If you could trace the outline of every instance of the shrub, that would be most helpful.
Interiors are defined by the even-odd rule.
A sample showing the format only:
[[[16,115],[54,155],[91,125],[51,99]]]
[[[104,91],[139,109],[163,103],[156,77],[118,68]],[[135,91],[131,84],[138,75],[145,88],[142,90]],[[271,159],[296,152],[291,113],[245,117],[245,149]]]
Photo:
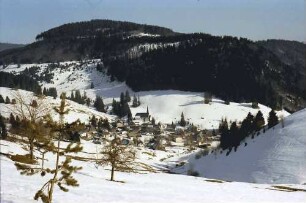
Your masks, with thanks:
[[[196,177],[199,176],[199,172],[195,171],[191,169],[190,168],[187,172],[187,175],[194,176]]]

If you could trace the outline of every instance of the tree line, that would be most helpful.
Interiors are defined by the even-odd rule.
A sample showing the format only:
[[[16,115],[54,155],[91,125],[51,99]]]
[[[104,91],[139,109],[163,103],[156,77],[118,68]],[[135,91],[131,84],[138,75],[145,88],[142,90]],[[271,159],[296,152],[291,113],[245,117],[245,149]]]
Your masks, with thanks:
[[[18,89],[21,89],[33,92],[38,95],[42,94],[42,89],[38,82],[34,79],[27,75],[23,74],[15,75],[11,73],[4,72],[0,72],[0,86],[2,87],[6,87]]]
[[[242,121],[240,126],[236,121],[235,121],[230,124],[229,123],[226,118],[221,120],[220,124],[219,125],[219,134],[221,135],[220,142],[220,146],[223,150],[226,149],[230,149],[230,151],[234,148],[236,152],[237,148],[246,137],[251,136],[254,138],[255,133],[259,134],[260,129],[261,130],[262,128],[264,133],[265,131],[265,120],[261,111],[257,111],[259,112],[255,115],[255,117],[250,113],[249,112],[246,118]],[[279,121],[279,120],[274,110],[269,111],[268,124],[268,128],[271,128],[276,125]]]
[[[116,115],[120,117],[128,116],[127,117],[130,122],[132,120],[132,116],[130,108],[128,102],[132,101],[131,100],[128,90],[127,92],[126,90],[125,94],[122,92],[121,91],[120,97],[120,101],[115,101],[117,100],[113,99],[112,106],[112,112]]]
[[[246,102],[255,101],[268,105],[274,109],[280,107],[279,100],[280,95],[275,91],[276,87],[280,87],[283,89],[288,89],[295,85],[289,81],[289,79],[284,77],[283,73],[288,73],[292,70],[270,54],[265,50],[254,43],[246,39],[240,39],[233,37],[215,37],[207,35],[199,35],[187,41],[181,41],[175,46],[169,46],[163,43],[160,48],[146,52],[138,57],[131,58],[129,56],[105,57],[104,62],[108,75],[121,81],[125,81],[134,91],[160,89],[174,89],[204,92],[210,92],[225,100],[231,100],[237,102]],[[275,71],[271,67],[277,67],[279,72]],[[269,64],[267,66],[267,60],[269,60]]]

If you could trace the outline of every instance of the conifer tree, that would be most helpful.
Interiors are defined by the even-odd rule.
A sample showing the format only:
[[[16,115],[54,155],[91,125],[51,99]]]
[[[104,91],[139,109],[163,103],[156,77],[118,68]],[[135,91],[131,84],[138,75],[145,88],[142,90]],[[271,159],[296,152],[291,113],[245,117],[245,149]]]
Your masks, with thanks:
[[[15,123],[16,121],[14,116],[13,113],[10,113],[9,123],[11,124],[12,128],[16,127],[15,126]]]
[[[222,149],[224,149],[228,148],[230,144],[229,141],[229,131],[227,119],[225,118],[226,119],[222,119],[219,125],[219,132],[221,136],[220,141],[220,145]]]
[[[183,112],[181,114],[181,119],[179,124],[182,126],[186,126],[186,123]]]
[[[128,102],[132,101],[131,100],[131,98],[128,90],[126,90],[125,95],[125,100]]]
[[[135,163],[134,161],[136,157],[135,153],[130,146],[126,146],[121,144],[121,140],[115,135],[115,138],[112,140],[104,147],[103,148],[101,152],[102,156],[97,162],[98,164],[106,166],[108,165],[111,166],[111,176],[110,180],[114,182],[114,175],[115,171],[130,172],[134,172],[136,171],[135,167]]]
[[[240,144],[239,133],[238,135],[239,129],[236,122],[232,122],[232,123],[230,127],[230,146],[237,146]]]
[[[0,113],[0,131],[1,139],[6,139],[7,137],[7,131],[6,126],[4,120],[4,119]]]
[[[96,99],[94,103],[94,107],[98,110],[96,111],[105,112],[105,109],[103,101],[101,97],[100,96],[96,96]]]
[[[6,95],[5,104],[10,104],[11,103],[9,97],[7,96]]]
[[[5,103],[3,96],[0,94],[0,103]]]
[[[137,106],[141,106],[139,105],[141,104],[139,95],[138,94]]]
[[[98,127],[99,129],[104,128],[108,130],[112,129],[111,128],[110,123],[109,125],[108,119],[104,119],[100,118],[98,122]]]
[[[47,90],[44,86],[43,91],[43,95],[48,96],[47,94]]]
[[[153,117],[152,116],[151,122],[153,126],[156,124],[155,118]]]
[[[132,104],[132,107],[137,107],[138,105],[138,101],[136,96],[135,95],[134,93]]]
[[[112,106],[113,115],[114,114],[118,114],[118,106],[116,101],[113,97]]]
[[[258,131],[265,125],[265,121],[263,115],[261,111],[258,111],[258,112],[255,117],[254,120],[254,125],[255,125],[254,127],[256,131]]]
[[[72,90],[71,93],[70,100],[75,101],[75,99],[74,92]]]
[[[53,87],[54,88],[50,87],[52,88],[49,88],[49,92],[50,96],[52,96],[55,100],[57,97],[57,92],[56,88]]]
[[[75,100],[77,103],[81,103],[82,101],[82,97],[80,91],[81,90],[76,90],[75,95]]]
[[[95,127],[97,126],[97,120],[95,116],[96,115],[93,115],[90,120],[91,125]]]
[[[254,116],[250,113],[248,113],[247,117],[242,121],[241,126],[239,132],[239,134],[240,140],[244,139],[246,137],[255,130],[254,125],[255,127],[254,122]]]
[[[204,103],[207,104],[211,103],[212,101],[212,97],[211,93],[207,92],[205,92],[204,95]]]
[[[268,127],[270,128],[276,125],[277,123],[278,125],[278,118],[274,110],[273,109],[269,112],[268,123]]]
[[[257,109],[259,108],[258,104],[259,103],[255,101],[253,102],[252,103],[252,108]]]
[[[89,108],[91,102],[90,98],[87,98],[86,100],[86,104]]]
[[[11,104],[16,104],[16,99],[13,98],[11,101]]]
[[[53,199],[54,186],[57,185],[62,191],[67,192],[69,191],[67,186],[77,187],[79,185],[76,179],[71,175],[80,170],[82,167],[71,166],[71,159],[68,155],[62,163],[60,163],[60,156],[63,156],[69,153],[76,153],[81,151],[82,147],[78,144],[74,144],[70,143],[66,148],[62,149],[60,145],[62,138],[66,131],[64,121],[64,114],[68,114],[69,110],[66,110],[65,95],[64,93],[61,97],[62,97],[61,103],[59,107],[54,109],[58,114],[60,119],[60,123],[51,125],[53,131],[58,133],[57,142],[57,146],[52,145],[52,151],[55,152],[56,158],[55,165],[54,169],[47,168],[42,175],[43,177],[47,173],[54,176],[44,184],[40,190],[38,190],[34,197],[35,200],[41,199],[44,203],[51,203]]]
[[[123,105],[126,101],[126,100],[125,96],[123,92],[121,92],[120,97],[120,104]]]

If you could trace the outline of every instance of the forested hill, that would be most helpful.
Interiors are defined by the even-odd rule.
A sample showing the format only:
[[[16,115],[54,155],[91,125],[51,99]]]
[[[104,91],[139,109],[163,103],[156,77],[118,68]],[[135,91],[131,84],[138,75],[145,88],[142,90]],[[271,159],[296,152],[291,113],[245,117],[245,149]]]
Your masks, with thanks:
[[[282,40],[265,40],[267,41],[262,41],[256,42],[261,45],[265,48],[274,53],[283,63],[287,64],[293,68],[295,68],[293,69],[299,73],[296,74],[302,75],[301,79],[296,81],[297,82],[299,87],[302,89],[306,87],[306,44],[304,43],[294,41]]]
[[[170,45],[166,43],[161,47],[142,54],[136,57],[132,55],[105,59],[105,64],[111,76],[121,81],[126,81],[129,86],[136,90],[167,89],[174,89],[194,91],[210,92],[215,95],[224,99],[238,102],[247,101],[249,102],[254,101],[263,103],[275,108],[280,108],[284,105],[289,108],[298,109],[302,106],[305,99],[305,87],[300,85],[297,81],[303,80],[304,76],[302,72],[298,71],[294,65],[282,62],[277,56],[262,45],[243,38],[227,37],[219,37],[202,34],[192,34],[186,39],[177,44]],[[295,95],[289,99],[294,98],[295,102],[289,101],[288,95]]]
[[[17,48],[24,47],[25,45],[24,44],[20,44],[6,43],[1,43],[0,41],[0,52],[5,50]]]
[[[157,26],[118,21],[106,20],[92,20],[90,21],[71,23],[60,26],[41,33],[36,36],[36,42],[17,50],[10,50],[0,53],[0,62],[5,64],[13,62],[18,63],[45,62],[52,62],[72,60],[78,60],[92,58],[100,58],[104,55],[112,54],[113,55],[117,55],[138,44],[150,40],[158,41],[160,36],[173,36],[179,34],[174,32],[170,29]]]
[[[36,36],[36,40],[46,40],[67,39],[94,38],[98,36],[96,35],[107,37],[112,36],[127,37],[131,35],[135,35],[139,33],[145,33],[155,35],[173,35],[174,33],[173,31],[167,28],[142,24],[138,24],[130,22],[115,21],[109,20],[92,20],[88,22],[81,22],[65,24],[61,26],[51,29]]]
[[[99,58],[103,61],[101,65],[113,79],[124,81],[135,90],[175,89],[204,92],[205,91],[227,100],[260,102],[275,108],[279,108],[283,106],[292,111],[305,107],[306,94],[304,82],[305,78],[305,59],[300,59],[305,49],[305,44],[280,40],[254,42],[248,39],[225,36],[221,37],[200,33],[189,34],[177,33],[167,28],[133,23],[107,20],[94,20],[90,21],[66,24],[36,35],[36,42],[19,49],[0,52],[0,64],[17,63],[50,62]]]

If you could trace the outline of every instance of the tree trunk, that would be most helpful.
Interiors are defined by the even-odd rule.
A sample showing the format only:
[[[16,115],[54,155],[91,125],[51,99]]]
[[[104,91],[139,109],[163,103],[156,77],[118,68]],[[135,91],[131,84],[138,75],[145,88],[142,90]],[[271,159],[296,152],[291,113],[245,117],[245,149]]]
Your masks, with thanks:
[[[114,166],[112,164],[111,173],[111,181],[114,181]]]
[[[30,159],[33,160],[34,158],[33,152],[34,150],[33,142],[30,142]]]
[[[42,171],[44,168],[44,157],[45,153],[43,151],[42,156]]]
[[[54,185],[56,181],[58,172],[59,161],[60,149],[60,138],[59,136],[57,148],[56,164],[56,169],[54,175],[54,176],[51,181],[51,185],[49,190],[48,192],[49,202],[51,203],[52,201],[52,197],[53,193]]]

